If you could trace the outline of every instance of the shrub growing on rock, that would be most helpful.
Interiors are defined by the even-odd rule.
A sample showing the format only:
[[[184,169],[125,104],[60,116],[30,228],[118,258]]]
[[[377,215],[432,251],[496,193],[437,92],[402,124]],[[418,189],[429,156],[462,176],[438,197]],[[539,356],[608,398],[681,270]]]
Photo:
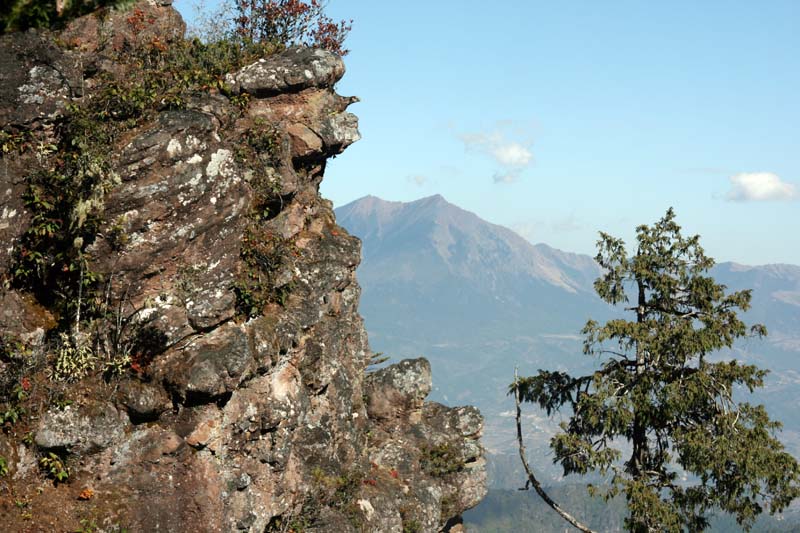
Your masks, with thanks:
[[[320,0],[231,0],[222,6],[219,11],[208,16],[201,12],[199,26],[195,31],[205,40],[214,41],[222,39],[237,40],[244,44],[265,43],[288,46],[299,45],[322,48],[344,56],[349,52],[344,46],[344,42],[352,27],[352,20],[334,20],[325,13],[327,2]]]
[[[237,34],[247,40],[255,42],[274,42],[289,45],[300,44],[319,47],[344,55],[348,52],[343,47],[344,41],[351,28],[351,21],[335,21],[326,15],[324,11],[327,3],[319,0],[304,1],[300,0],[233,0],[234,23]]]

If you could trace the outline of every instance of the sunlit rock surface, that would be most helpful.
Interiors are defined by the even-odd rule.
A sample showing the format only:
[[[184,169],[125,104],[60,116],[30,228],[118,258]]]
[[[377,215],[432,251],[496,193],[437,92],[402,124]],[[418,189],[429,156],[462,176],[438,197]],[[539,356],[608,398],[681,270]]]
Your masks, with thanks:
[[[372,354],[358,309],[360,290],[354,275],[360,259],[360,242],[336,224],[331,204],[318,193],[327,159],[359,139],[356,117],[345,110],[356,99],[337,96],[332,87],[344,73],[342,59],[324,51],[293,48],[228,75],[232,94],[249,93],[250,104],[242,111],[220,94],[199,96],[182,110],[166,110],[122,136],[110,156],[117,181],[105,197],[96,240],[87,248],[88,268],[102,277],[111,314],[109,328],[147,324],[135,332],[148,342],[138,345],[136,367],[110,379],[94,374],[51,392],[52,332],[59,317],[27,291],[6,282],[1,294],[0,324],[6,337],[23,343],[31,360],[48,364],[30,368],[30,404],[19,422],[0,435],[0,455],[8,460],[8,476],[0,478],[0,521],[8,531],[76,531],[87,519],[101,531],[353,531],[435,531],[454,528],[464,510],[477,504],[485,493],[485,473],[479,440],[483,419],[474,408],[452,408],[424,402],[431,387],[430,365],[423,359],[401,362],[374,372],[366,371]],[[71,102],[81,102],[82,88],[102,83],[96,74],[132,75],[125,67],[111,63],[107,52],[156,38],[168,44],[184,32],[183,22],[167,2],[142,2],[110,17],[87,16],[72,23],[59,37],[69,48],[54,46],[52,35],[31,32],[0,37],[0,118],[4,126],[55,136],[54,123]],[[14,250],[34,215],[23,200],[26,173],[35,165],[36,153],[6,153],[0,161],[0,275],[9,280]],[[258,245],[255,261],[268,270],[271,299],[255,314],[237,309],[236,283],[247,272],[242,247]],[[49,452],[65,459],[69,480],[54,485],[37,462]],[[273,200],[255,226],[256,174],[269,181]],[[240,146],[252,132],[270,134],[269,154],[242,154]],[[143,32],[131,33],[129,19],[135,8],[156,21]],[[0,361],[0,385],[10,392],[21,380]]]

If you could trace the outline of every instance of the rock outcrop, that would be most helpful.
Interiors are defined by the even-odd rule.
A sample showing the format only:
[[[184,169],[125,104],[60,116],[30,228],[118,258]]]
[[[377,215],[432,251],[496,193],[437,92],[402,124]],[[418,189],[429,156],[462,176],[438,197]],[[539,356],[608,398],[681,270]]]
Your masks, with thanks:
[[[321,50],[290,48],[229,73],[220,88],[208,87],[175,101],[158,100],[150,113],[102,116],[118,125],[91,161],[74,151],[64,156],[78,108],[110,97],[103,85],[137,76],[137,65],[123,61],[129,51],[144,46],[160,51],[180,39],[184,25],[168,2],[142,2],[123,11],[79,18],[60,34],[30,32],[0,36],[0,119],[3,129],[0,169],[0,274],[3,278],[0,356],[0,486],[0,523],[14,531],[234,531],[353,531],[422,532],[454,529],[463,510],[477,504],[486,492],[480,435],[483,420],[475,408],[451,408],[423,401],[431,387],[430,365],[423,359],[402,362],[370,373],[371,354],[358,308],[359,288],[355,278],[361,244],[336,224],[331,205],[318,194],[327,159],[358,140],[357,118],[345,110],[356,99],[337,96],[332,87],[345,72],[341,58]],[[77,197],[59,193],[55,203],[39,198],[44,177],[64,176],[80,161]]]

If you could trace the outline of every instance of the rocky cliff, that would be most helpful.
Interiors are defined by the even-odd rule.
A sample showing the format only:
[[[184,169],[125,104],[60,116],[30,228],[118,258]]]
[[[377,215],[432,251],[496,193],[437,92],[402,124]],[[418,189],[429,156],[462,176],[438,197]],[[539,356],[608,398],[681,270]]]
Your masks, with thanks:
[[[372,356],[358,308],[360,290],[353,273],[359,261],[360,242],[336,225],[331,204],[317,193],[327,161],[359,138],[356,117],[345,110],[356,99],[339,96],[332,87],[345,71],[340,57],[314,49],[264,50],[260,58],[183,40],[184,24],[167,1],[143,1],[123,11],[106,10],[75,20],[60,33],[30,32],[0,36],[0,241],[0,332],[0,520],[7,531],[369,531],[416,532],[458,529],[462,511],[478,503],[485,493],[480,414],[473,407],[451,408],[423,401],[431,388],[430,365],[423,359],[404,361],[377,371],[368,371]]]

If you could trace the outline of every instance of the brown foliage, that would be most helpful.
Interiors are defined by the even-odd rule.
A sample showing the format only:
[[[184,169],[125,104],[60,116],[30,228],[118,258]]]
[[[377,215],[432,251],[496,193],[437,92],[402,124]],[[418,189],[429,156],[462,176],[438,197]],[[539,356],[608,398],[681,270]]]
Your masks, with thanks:
[[[319,0],[233,0],[234,27],[237,34],[244,39],[253,42],[270,42],[291,45],[300,44],[322,48],[345,56],[348,52],[343,43],[352,27],[352,21],[335,21],[324,13],[326,3]]]

